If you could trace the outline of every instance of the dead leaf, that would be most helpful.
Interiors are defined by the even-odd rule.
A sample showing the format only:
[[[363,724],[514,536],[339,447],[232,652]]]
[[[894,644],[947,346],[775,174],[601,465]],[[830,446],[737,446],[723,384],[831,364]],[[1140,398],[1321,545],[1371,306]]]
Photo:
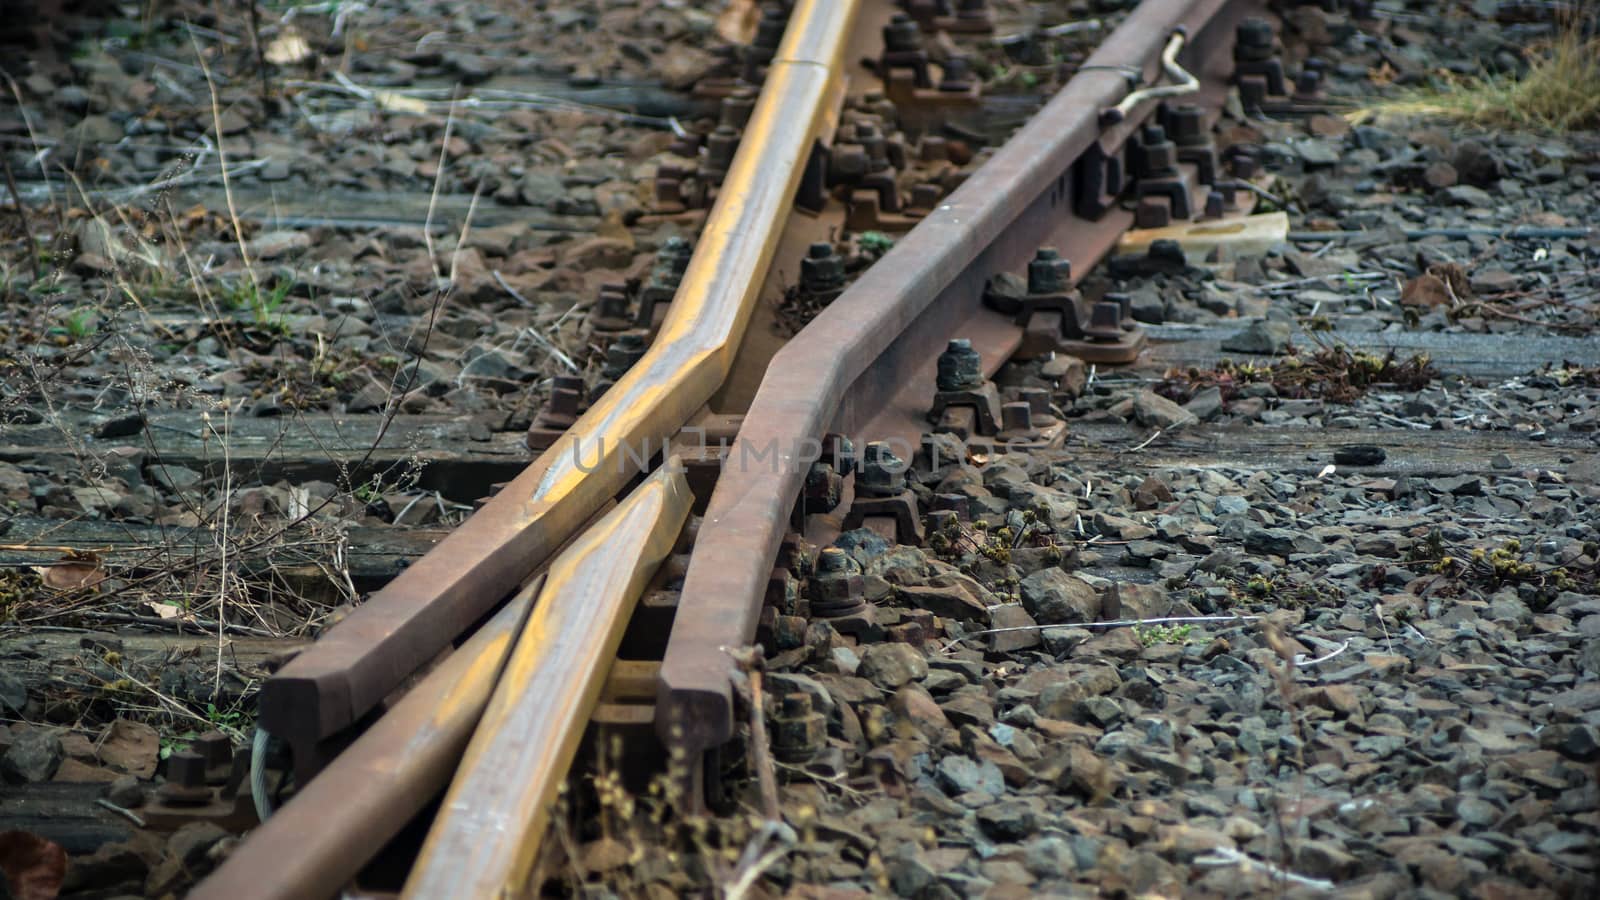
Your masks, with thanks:
[[[0,871],[9,882],[11,896],[19,900],[53,900],[58,896],[66,871],[67,855],[59,845],[27,832],[14,830],[0,833]]]
[[[1427,267],[1426,272],[1442,280],[1451,293],[1453,301],[1460,302],[1472,296],[1468,274],[1460,265],[1453,263],[1445,263]]]
[[[298,63],[310,57],[312,53],[311,47],[295,28],[290,27],[286,29],[268,44],[264,51],[265,60],[273,65],[284,66]]]
[[[1433,307],[1452,304],[1452,298],[1449,288],[1443,280],[1433,274],[1424,274],[1411,280],[1404,285],[1401,297],[1401,303],[1408,306]]]
[[[386,111],[417,115],[427,114],[428,109],[427,104],[421,100],[389,91],[379,91],[373,93],[374,99],[378,106]]]
[[[158,761],[160,745],[159,736],[155,729],[150,725],[119,718],[111,723],[102,734],[99,740],[98,756],[101,762],[107,766],[144,779],[154,777]]]
[[[716,19],[715,30],[717,34],[723,41],[733,44],[749,44],[753,40],[760,17],[759,4],[754,0],[730,0]]]
[[[157,616],[163,619],[176,619],[193,620],[192,614],[185,613],[180,607],[174,605],[155,602],[151,601],[146,604]]]
[[[1385,60],[1376,67],[1369,69],[1367,74],[1370,81],[1375,85],[1382,86],[1392,83],[1399,73]]]
[[[106,579],[106,574],[96,554],[85,552],[71,552],[59,562],[34,568],[45,586],[60,591],[92,590]]]

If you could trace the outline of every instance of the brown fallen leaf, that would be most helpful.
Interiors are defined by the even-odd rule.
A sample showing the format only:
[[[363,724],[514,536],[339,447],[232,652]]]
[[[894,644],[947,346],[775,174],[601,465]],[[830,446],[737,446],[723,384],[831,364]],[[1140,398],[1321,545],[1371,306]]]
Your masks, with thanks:
[[[1408,306],[1425,307],[1433,307],[1452,304],[1453,299],[1447,284],[1436,275],[1424,274],[1407,282],[1402,289],[1401,303]]]
[[[13,830],[0,833],[0,871],[9,883],[11,896],[19,900],[53,900],[58,896],[66,871],[67,855],[59,845],[27,832]]]
[[[34,567],[34,571],[39,574],[44,585],[58,591],[92,590],[106,579],[106,574],[97,555],[90,552],[72,551],[60,561],[48,565]]]
[[[1427,267],[1425,271],[1443,281],[1450,292],[1454,302],[1460,302],[1472,297],[1469,277],[1465,269],[1454,263],[1443,263]]]

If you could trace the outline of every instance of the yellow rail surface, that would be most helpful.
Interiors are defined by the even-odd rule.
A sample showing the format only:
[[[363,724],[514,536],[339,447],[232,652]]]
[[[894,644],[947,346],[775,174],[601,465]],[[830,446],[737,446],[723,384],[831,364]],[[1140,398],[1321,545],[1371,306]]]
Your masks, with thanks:
[[[688,515],[692,496],[674,457],[565,551],[551,564],[536,608],[527,621],[403,891],[404,898],[485,897],[520,896],[536,859],[558,791],[576,752],[633,609],[651,575],[670,552]]]

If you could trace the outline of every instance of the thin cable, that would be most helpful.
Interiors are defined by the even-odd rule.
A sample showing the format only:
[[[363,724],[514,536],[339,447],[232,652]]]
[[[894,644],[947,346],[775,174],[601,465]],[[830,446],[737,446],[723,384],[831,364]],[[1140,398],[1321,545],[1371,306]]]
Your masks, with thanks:
[[[266,784],[266,758],[271,737],[269,733],[258,726],[255,731],[250,762],[250,787],[254,806],[259,820],[264,823],[270,816],[272,811]]]

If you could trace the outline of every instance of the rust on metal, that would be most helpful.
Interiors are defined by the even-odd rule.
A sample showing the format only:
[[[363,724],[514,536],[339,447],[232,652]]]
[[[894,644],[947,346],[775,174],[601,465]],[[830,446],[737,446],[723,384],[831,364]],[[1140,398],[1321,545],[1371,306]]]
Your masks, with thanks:
[[[325,771],[257,829],[188,896],[202,900],[298,900],[335,896],[359,870],[446,786],[493,691],[499,675],[544,579],[539,578],[515,597],[329,765]]]
[[[1190,37],[1180,58],[1185,69],[1212,85],[1224,84],[1234,23],[1260,4],[1252,0],[1146,0],[1110,35],[1079,72],[1035,118],[775,356],[743,422],[739,443],[755,449],[741,458],[760,462],[725,468],[711,499],[686,579],[663,666],[657,725],[661,737],[693,752],[715,747],[731,736],[730,662],[719,648],[747,644],[756,632],[765,588],[792,510],[805,482],[816,438],[829,431],[916,446],[935,392],[934,364],[940,348],[952,337],[967,337],[982,355],[987,376],[1022,342],[1021,328],[980,303],[990,275],[1021,269],[1042,245],[1054,245],[1083,268],[1106,253],[1133,214],[1111,208],[1096,222],[1073,216],[1074,164],[1089,150],[1115,154],[1155,104],[1139,103],[1122,122],[1101,127],[1099,112],[1120,102],[1130,91],[1122,72],[1131,61],[1140,64],[1147,81],[1157,76],[1170,34],[1182,27]]]
[[[795,6],[740,145],[660,333],[646,354],[532,465],[426,555],[268,681],[260,696],[260,721],[267,731],[307,748],[355,723],[416,669],[505,597],[507,590],[548,558],[630,480],[726,379],[816,135],[828,124],[828,102],[834,95],[858,0],[805,0]]]
[[[401,896],[408,898],[520,896],[532,869],[560,787],[575,754],[586,723],[599,698],[634,605],[654,571],[669,554],[688,515],[692,495],[675,456],[552,562],[538,605],[528,619],[473,737]]]

